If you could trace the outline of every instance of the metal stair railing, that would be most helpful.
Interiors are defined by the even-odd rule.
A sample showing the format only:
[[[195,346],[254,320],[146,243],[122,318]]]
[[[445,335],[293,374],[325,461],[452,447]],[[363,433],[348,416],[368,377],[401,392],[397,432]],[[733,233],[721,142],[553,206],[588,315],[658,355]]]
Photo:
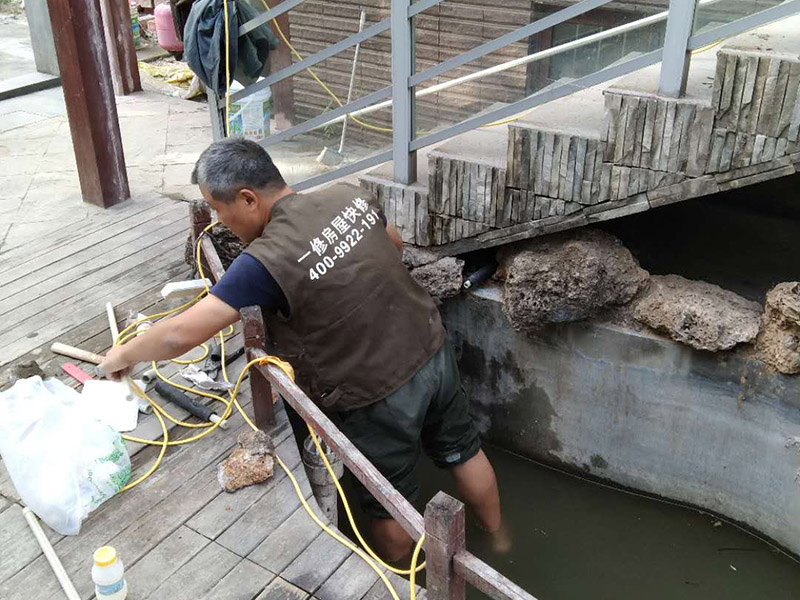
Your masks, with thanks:
[[[679,97],[684,91],[692,51],[721,41],[735,35],[800,12],[800,0],[790,0],[703,32],[692,34],[696,8],[719,0],[671,0],[668,11],[647,17],[503,64],[417,91],[418,85],[511,44],[607,4],[613,0],[584,0],[415,74],[414,17],[439,4],[442,0],[392,0],[390,16],[231,95],[231,101],[240,100],[257,91],[293,76],[349,48],[391,30],[392,80],[390,85],[262,140],[262,145],[268,147],[299,134],[392,106],[392,148],[294,184],[294,190],[302,191],[392,160],[394,182],[408,185],[416,180],[416,151],[476,128],[513,117],[532,108],[662,61],[659,91],[664,96]],[[598,70],[586,76],[532,94],[513,103],[417,137],[415,123],[415,105],[418,98],[519,65],[554,56],[617,34],[650,25],[667,18],[664,47]],[[245,24],[239,30],[240,37],[299,5],[304,0],[286,0]],[[212,93],[209,97],[216,139],[223,134],[221,100]]]

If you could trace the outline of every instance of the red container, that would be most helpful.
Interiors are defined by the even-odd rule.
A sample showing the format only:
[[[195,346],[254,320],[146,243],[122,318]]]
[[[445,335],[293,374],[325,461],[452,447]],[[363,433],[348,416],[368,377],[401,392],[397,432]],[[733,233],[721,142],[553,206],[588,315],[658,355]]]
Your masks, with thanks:
[[[167,2],[156,6],[154,12],[157,38],[159,46],[170,52],[182,52],[184,48],[183,43],[178,37],[176,33],[170,5]]]

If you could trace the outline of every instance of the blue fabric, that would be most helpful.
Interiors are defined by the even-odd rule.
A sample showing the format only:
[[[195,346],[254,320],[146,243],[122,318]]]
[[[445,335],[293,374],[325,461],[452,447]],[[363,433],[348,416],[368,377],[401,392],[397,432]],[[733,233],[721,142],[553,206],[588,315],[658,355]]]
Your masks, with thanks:
[[[257,259],[246,253],[242,253],[231,264],[220,281],[211,288],[211,293],[234,309],[239,310],[244,307],[257,305],[268,311],[274,313],[279,310],[285,316],[289,315],[289,308],[287,299],[277,282],[265,267]]]

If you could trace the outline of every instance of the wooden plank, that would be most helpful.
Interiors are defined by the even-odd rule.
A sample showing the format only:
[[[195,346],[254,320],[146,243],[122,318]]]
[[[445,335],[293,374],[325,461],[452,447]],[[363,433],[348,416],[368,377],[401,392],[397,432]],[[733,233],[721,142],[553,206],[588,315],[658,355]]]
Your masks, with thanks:
[[[537,149],[538,147],[536,162],[534,167],[535,171],[534,178],[534,190],[537,195],[543,193],[545,177],[545,169],[544,162],[547,151],[546,134],[538,131],[534,133],[537,137]]]
[[[410,600],[410,586],[408,581],[400,576],[390,572],[385,572],[387,578],[395,590],[400,600]],[[382,580],[378,579],[373,585],[367,593],[363,596],[363,600],[391,600],[391,596]],[[426,591],[416,585],[416,596],[417,600],[424,600],[427,596]]]
[[[625,131],[620,129],[620,121],[623,117],[621,112],[622,100],[622,95],[609,93],[605,95],[605,108],[607,128],[605,137],[607,141],[605,160],[612,161],[616,153],[617,139],[621,143],[623,137],[618,137],[621,131]],[[538,194],[544,191],[537,191]]]
[[[800,62],[791,62],[789,65],[789,74],[788,74],[786,91],[776,129],[776,137],[788,138],[789,131],[794,111],[800,100]]]
[[[487,203],[487,170],[491,172],[491,167],[481,164],[477,164],[476,196],[475,211],[474,219],[483,223],[485,214],[488,210]]]
[[[85,585],[92,583],[86,578],[75,577],[77,573],[85,569],[87,559],[97,547],[104,545],[142,516],[148,513],[161,501],[176,492],[185,482],[217,460],[230,446],[223,445],[219,442],[224,439],[233,444],[236,438],[218,429],[188,446],[171,447],[158,470],[147,480],[146,485],[141,485],[111,499],[102,505],[83,523],[80,536],[67,536],[53,546],[66,570],[76,584]],[[43,600],[53,597],[60,588],[47,561],[39,557],[10,579],[0,585],[0,598],[7,599]],[[139,453],[134,459],[134,472],[142,465],[149,465],[157,453],[157,448],[151,447]],[[182,531],[191,540],[198,538],[207,539],[182,526],[171,537]],[[177,567],[190,557],[179,551],[180,560],[166,560]],[[174,439],[179,439],[193,433],[182,431]],[[150,560],[158,552],[150,551],[144,560]],[[168,572],[156,586],[172,573]],[[164,556],[156,559],[164,562]],[[162,531],[162,536],[169,531]]]
[[[173,214],[165,215],[148,224],[147,228],[140,228],[112,239],[106,244],[91,250],[77,253],[68,259],[56,263],[10,282],[5,282],[0,292],[0,315],[66,285],[81,281],[95,272],[108,267],[170,237],[185,230],[185,216]]]
[[[34,318],[38,328],[63,315],[62,307],[66,301],[83,298],[84,294],[97,288],[98,284],[118,277],[133,270],[162,254],[162,246],[166,246],[170,249],[182,247],[186,239],[180,234],[185,233],[185,224],[180,221],[169,225],[147,237],[125,246],[125,251],[119,254],[112,254],[116,259],[106,264],[102,262],[102,256],[85,261],[90,266],[88,271],[82,271],[79,266],[69,269],[63,276],[53,275],[54,286],[46,283],[31,290],[10,297],[0,303],[0,314],[8,325],[0,330],[0,340],[7,343],[16,339],[7,335],[16,327],[22,327],[29,331],[30,324],[24,325],[26,321]],[[176,242],[176,235],[182,238]],[[36,292],[41,288],[41,294]]]
[[[455,573],[494,600],[536,600],[530,594],[470,553],[462,550],[454,556],[454,569]]]
[[[747,70],[747,74],[744,82],[740,109],[738,116],[738,122],[734,124],[735,130],[745,132],[747,131],[747,125],[755,97],[757,75],[758,73],[759,61],[757,56],[750,56],[743,59],[746,64]]]
[[[488,209],[488,213],[485,220],[490,226],[494,227],[496,224],[496,219],[499,190],[501,173],[505,174],[502,169],[492,168],[489,171],[491,179],[490,202]]]
[[[17,573],[29,563],[42,554],[41,549],[22,513],[22,508],[19,504],[4,502],[7,509],[0,512],[0,584]],[[41,522],[42,527],[52,544],[63,537],[50,529],[45,523]]]
[[[709,173],[717,172],[721,170],[720,165],[722,154],[722,150],[725,143],[726,133],[723,129],[713,129],[713,139],[711,148],[711,152],[707,169]]]
[[[107,58],[99,1],[73,2],[66,0],[48,0],[47,2],[76,161],[83,200],[104,207],[112,206],[130,198],[130,194],[110,70]],[[101,114],[105,118],[95,118]]]
[[[326,533],[317,537],[280,575],[286,581],[312,594],[323,584],[352,553],[352,552]]]
[[[164,598],[154,594],[158,588],[183,566],[188,563],[204,549],[213,542],[183,526],[176,530],[141,560],[126,570],[125,575],[130,590],[135,590],[137,598]]]
[[[295,511],[299,504],[295,490],[288,478],[283,478],[273,486],[271,490],[257,501],[235,522],[216,539],[218,543],[242,557],[246,557],[286,519]],[[304,476],[304,467],[300,465],[291,471],[297,477],[306,498],[312,496],[308,482]]]
[[[733,152],[735,144],[736,134],[732,132],[727,132],[725,138],[725,142],[722,149],[722,153],[720,159],[720,170],[724,171],[730,169],[731,167]]]
[[[527,130],[526,134],[529,139],[529,161],[527,167],[528,177],[525,189],[528,191],[533,191],[535,185],[537,173],[537,162],[539,158],[539,136],[537,131],[533,130]]]
[[[451,165],[453,165],[453,161],[442,157],[441,164],[441,189],[437,192],[437,196],[441,197],[440,214],[450,214],[452,202],[451,196],[452,192],[450,188],[450,181]],[[437,182],[439,181],[439,177],[437,175]]]
[[[551,165],[549,170],[548,185],[548,190],[547,195],[551,197],[558,197],[560,169],[565,138],[566,137],[560,134],[556,134],[554,137],[554,143],[551,161]]]
[[[562,181],[561,197],[567,200],[572,200],[574,191],[575,174],[577,157],[577,148],[578,138],[572,138],[568,149],[566,173]]]
[[[772,99],[772,105],[766,117],[765,126],[767,135],[776,138],[780,135],[781,128],[780,124],[782,109],[787,93],[787,86],[789,79],[791,62],[784,60],[779,60],[779,67]]]
[[[5,359],[9,361],[62,334],[74,325],[95,315],[97,308],[92,304],[111,298],[115,304],[125,301],[140,289],[158,277],[165,278],[171,277],[179,270],[184,270],[182,257],[170,256],[170,252],[182,247],[182,243],[166,244],[160,249],[162,253],[147,262],[129,271],[130,276],[121,286],[118,280],[109,280],[103,281],[81,297],[71,298],[26,321],[17,324],[0,336],[0,344],[4,345]],[[28,337],[32,324],[39,335],[36,337]],[[127,274],[123,273],[117,279]]]
[[[219,581],[234,569],[243,559],[214,542],[211,542],[158,586],[148,597],[154,599],[195,600],[209,592]]]
[[[641,165],[643,149],[644,137],[647,116],[648,102],[645,98],[641,98],[638,105],[637,110],[636,123],[633,144],[633,153],[631,165],[637,167]]]
[[[723,119],[727,113],[731,108],[735,83],[735,76],[738,63],[738,56],[734,54],[725,53],[725,71],[720,98],[719,107],[717,113],[717,127],[723,127]]]
[[[581,204],[591,204],[592,198],[592,187],[595,176],[595,165],[597,154],[598,144],[596,140],[589,140],[587,147],[580,200]]]
[[[22,247],[1,254],[0,274],[6,284],[54,263],[67,259],[77,252],[94,248],[115,237],[139,226],[157,219],[177,207],[184,204],[163,199],[157,202],[143,201],[137,200],[108,210],[103,216],[82,224],[80,228],[68,228],[39,243]]]
[[[427,505],[425,511],[425,529],[426,587],[431,598],[438,600],[465,600],[465,579],[455,572],[453,566],[453,557],[465,548],[465,511],[464,504],[440,491],[434,497]]]
[[[651,145],[651,149],[650,168],[654,170],[660,170],[662,149],[668,102],[664,100],[656,100],[656,106],[655,119],[653,127],[653,137]]]
[[[456,214],[458,203],[457,193],[458,185],[458,162],[451,162],[450,174],[448,182],[448,214],[452,216],[456,216]]]
[[[351,554],[344,562],[327,580],[319,589],[314,592],[314,596],[320,600],[361,599],[381,577],[357,554]]]
[[[251,600],[269,585],[276,578],[275,574],[255,564],[247,559],[243,559],[227,574],[216,583],[205,595],[201,596],[198,600]]]
[[[506,186],[513,187],[517,187],[517,177],[518,175],[515,168],[515,143],[516,137],[520,134],[517,127],[512,126],[508,128],[507,154],[507,158],[506,162],[507,166],[506,177]]]
[[[319,535],[324,535],[316,523],[309,517],[304,508],[300,507],[248,555],[248,559],[271,572],[279,573],[286,569],[297,556]]]
[[[672,146],[672,138],[674,134],[674,129],[676,117],[677,103],[672,100],[666,103],[665,123],[660,152],[658,170],[667,171],[668,169],[670,154],[670,149]]]
[[[309,598],[309,594],[305,591],[292,584],[277,576],[255,600],[304,600]]]
[[[758,64],[756,74],[756,79],[754,84],[753,97],[746,122],[745,131],[754,135],[757,133],[759,117],[764,96],[767,77],[769,73],[771,61],[769,57],[763,56],[758,58]]]
[[[776,108],[776,104],[778,100],[782,100],[786,89],[778,90],[778,82],[782,69],[783,61],[778,58],[772,58],[769,63],[769,68],[766,76],[765,85],[758,118],[757,133],[768,137],[773,135],[773,123],[772,116]]]

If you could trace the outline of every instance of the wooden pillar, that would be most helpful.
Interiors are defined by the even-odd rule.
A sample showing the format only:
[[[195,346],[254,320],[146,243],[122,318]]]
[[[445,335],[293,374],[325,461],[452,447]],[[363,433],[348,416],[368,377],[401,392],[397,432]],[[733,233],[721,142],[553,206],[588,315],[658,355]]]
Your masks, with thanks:
[[[431,600],[465,600],[465,580],[455,572],[453,557],[465,548],[465,513],[463,504],[440,490],[427,505],[424,512],[425,532],[425,540],[424,544],[426,564],[426,579],[427,597]]]
[[[271,86],[273,105],[277,130],[284,130],[290,128],[294,123],[295,116],[294,109],[293,86],[293,77],[289,77]],[[281,37],[276,26],[275,20],[287,39],[291,41],[289,15],[291,11],[287,11],[269,23],[278,39],[278,46],[275,50],[271,51],[269,56],[270,72],[275,73],[284,68],[292,65],[292,52]],[[283,0],[273,2],[269,5],[276,8]]]
[[[131,23],[130,8],[127,0],[100,0],[103,17],[103,23],[111,72],[116,95],[125,95],[141,90],[141,85]]]
[[[190,205],[190,214],[191,236],[194,260],[192,264],[196,268],[197,241],[204,229],[211,224],[211,214],[207,205],[203,202],[195,202]],[[201,251],[200,260],[204,275],[216,282],[216,278],[209,265],[206,253]]]
[[[252,368],[249,373],[252,401],[256,426],[260,429],[265,431],[270,429],[274,426],[275,422],[272,391],[270,383],[258,369]],[[264,325],[260,307],[252,306],[240,309],[243,326],[244,345],[246,349],[248,362],[258,357],[255,353],[257,349],[263,351],[266,338]]]
[[[130,195],[117,113],[103,29],[99,0],[47,0],[61,77],[83,200],[107,208],[128,199]]]

